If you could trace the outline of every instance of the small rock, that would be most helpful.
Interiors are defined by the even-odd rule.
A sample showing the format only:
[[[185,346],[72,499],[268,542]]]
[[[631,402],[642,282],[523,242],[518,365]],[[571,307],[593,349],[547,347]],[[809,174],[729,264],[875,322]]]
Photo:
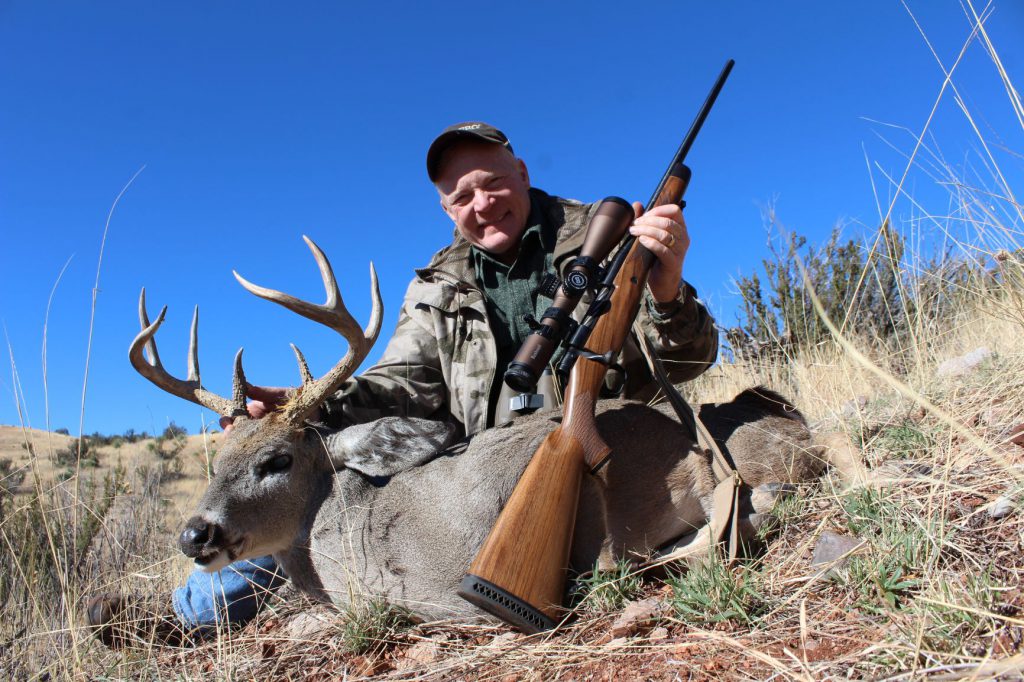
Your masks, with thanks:
[[[658,627],[651,631],[651,632],[648,636],[650,640],[663,640],[668,638],[669,634],[667,628],[663,627]]]
[[[988,648],[986,644],[976,639],[970,640],[964,644],[964,650],[968,655],[978,657],[984,656]]]
[[[510,643],[518,639],[520,635],[516,632],[505,632],[493,638],[487,646],[500,647]]]
[[[608,649],[612,649],[621,648],[627,645],[629,641],[627,637],[617,637],[607,642],[604,647]]]
[[[841,417],[848,419],[852,419],[860,414],[868,404],[868,397],[863,395],[859,395],[844,404],[841,409]]]
[[[811,566],[829,566],[826,575],[832,575],[835,571],[844,567],[848,562],[852,552],[864,544],[864,540],[856,537],[841,535],[825,530],[819,538],[815,546],[811,562]]]
[[[378,674],[384,670],[387,666],[387,662],[379,658],[363,656],[358,656],[353,658],[350,664],[353,670],[357,675],[370,677]]]
[[[440,655],[440,648],[437,641],[429,640],[425,640],[416,643],[406,650],[403,657],[398,661],[397,670],[408,670],[422,666],[429,665],[437,661]]]
[[[627,637],[650,625],[662,608],[662,602],[655,597],[641,600],[630,602],[612,625],[611,634],[613,638]]]
[[[315,610],[301,612],[292,618],[287,624],[285,629],[291,638],[296,639],[315,639],[318,634],[331,627],[331,622],[326,614],[319,613]]]
[[[970,352],[956,358],[952,358],[939,365],[936,372],[938,377],[955,377],[962,376],[971,372],[977,368],[982,362],[993,355],[992,351],[984,345]]]
[[[1013,501],[1009,498],[1005,496],[1001,496],[985,507],[989,517],[993,519],[1001,519],[1006,517],[1013,511],[1014,507]]]
[[[979,422],[989,426],[996,426],[1005,423],[1006,420],[1011,417],[1009,408],[1004,405],[993,405],[980,411],[979,416]]]

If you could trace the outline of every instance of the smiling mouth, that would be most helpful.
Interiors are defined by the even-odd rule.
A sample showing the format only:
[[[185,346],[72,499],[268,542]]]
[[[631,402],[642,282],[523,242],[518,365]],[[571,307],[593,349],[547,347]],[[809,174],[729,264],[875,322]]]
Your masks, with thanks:
[[[506,211],[502,216],[496,219],[486,221],[485,224],[486,227],[492,227],[497,228],[499,224],[504,222],[511,214],[511,211]]]

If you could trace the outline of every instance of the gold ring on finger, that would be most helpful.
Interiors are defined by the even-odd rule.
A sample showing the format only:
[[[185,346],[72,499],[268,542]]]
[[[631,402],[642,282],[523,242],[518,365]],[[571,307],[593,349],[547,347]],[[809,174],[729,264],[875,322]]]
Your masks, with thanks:
[[[669,239],[666,245],[668,248],[672,248],[675,242],[675,237],[674,235],[670,233],[669,235]]]

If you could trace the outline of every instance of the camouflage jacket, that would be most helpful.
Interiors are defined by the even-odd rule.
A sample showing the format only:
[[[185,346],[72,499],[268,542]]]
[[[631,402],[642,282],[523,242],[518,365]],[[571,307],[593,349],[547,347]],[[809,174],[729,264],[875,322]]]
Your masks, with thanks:
[[[456,233],[453,243],[435,254],[428,266],[416,271],[416,277],[409,285],[394,333],[378,363],[350,381],[324,405],[324,422],[335,427],[369,421],[383,416],[398,415],[442,419],[459,423],[469,436],[488,427],[488,399],[495,376],[496,344],[489,325],[483,293],[476,280],[469,243]],[[714,362],[717,354],[717,334],[713,320],[689,284],[683,283],[679,299],[667,306],[656,306],[650,297],[640,309],[639,324],[666,365],[675,384],[698,376]],[[595,204],[588,205],[551,196],[531,188],[532,198],[542,207],[547,219],[559,227],[554,255],[556,268],[563,271],[579,250]],[[626,370],[624,397],[646,400],[655,396],[657,387],[635,341],[631,336],[619,360]]]

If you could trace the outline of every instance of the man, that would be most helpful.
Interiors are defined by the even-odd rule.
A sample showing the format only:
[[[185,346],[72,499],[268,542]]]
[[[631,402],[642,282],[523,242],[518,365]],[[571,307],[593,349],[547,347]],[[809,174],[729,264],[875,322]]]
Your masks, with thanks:
[[[457,229],[452,244],[438,252],[409,285],[395,332],[378,364],[351,380],[322,407],[320,418],[327,426],[341,427],[390,415],[423,417],[454,422],[469,437],[491,426],[508,412],[501,398],[504,372],[530,330],[523,318],[527,313],[539,318],[551,302],[537,290],[545,273],[565,267],[578,252],[595,206],[561,199],[531,187],[526,163],[516,157],[505,134],[482,121],[451,125],[434,140],[427,153],[427,171],[438,192],[442,207]],[[637,317],[645,334],[669,367],[674,382],[693,379],[713,363],[717,353],[717,336],[710,316],[681,276],[690,239],[679,206],[661,206],[637,218],[629,230],[658,258],[650,271],[648,296]],[[239,562],[212,576],[197,572],[174,595],[174,617],[165,609],[145,618],[122,599],[106,597],[91,600],[86,617],[108,644],[132,634],[180,641],[183,632],[201,630],[224,620],[237,624],[254,617],[265,594],[282,582],[270,556],[248,562]],[[627,373],[620,383],[626,398],[651,399],[657,388],[633,338],[619,358]],[[285,398],[287,389],[256,389],[251,392],[250,414],[259,418]],[[138,624],[128,633],[114,626],[129,616],[141,616]]]

